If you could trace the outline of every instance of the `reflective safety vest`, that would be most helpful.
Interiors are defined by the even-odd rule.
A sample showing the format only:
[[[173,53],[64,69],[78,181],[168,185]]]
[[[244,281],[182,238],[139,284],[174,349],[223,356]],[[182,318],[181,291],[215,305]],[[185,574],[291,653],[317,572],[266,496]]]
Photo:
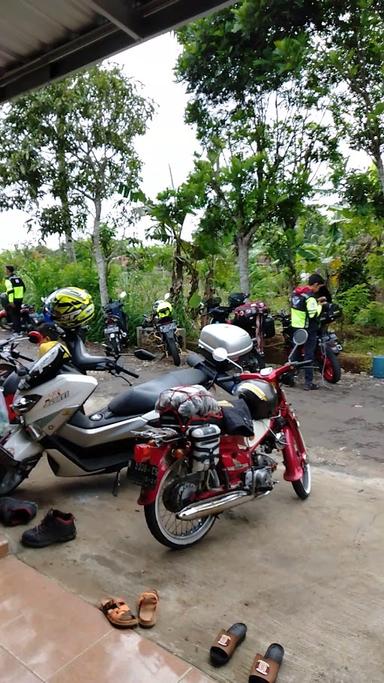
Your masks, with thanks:
[[[298,293],[294,291],[291,298],[291,326],[294,328],[308,328],[310,319],[314,319],[320,315],[322,308],[321,304],[318,303],[312,292]]]
[[[22,301],[24,297],[25,290],[25,286],[23,280],[19,277],[15,275],[12,275],[5,279],[5,285],[7,297],[10,304],[16,301]]]

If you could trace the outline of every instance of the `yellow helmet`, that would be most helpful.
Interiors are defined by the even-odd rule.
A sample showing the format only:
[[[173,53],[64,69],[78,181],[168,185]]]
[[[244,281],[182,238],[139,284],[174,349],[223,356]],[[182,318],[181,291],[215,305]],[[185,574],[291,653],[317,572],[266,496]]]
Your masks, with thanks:
[[[172,317],[173,308],[170,302],[165,300],[157,300],[153,305],[153,312],[159,319],[163,318]]]
[[[91,296],[86,290],[75,287],[66,287],[53,291],[45,301],[45,307],[55,322],[65,329],[78,327],[87,323],[93,318],[95,310]]]

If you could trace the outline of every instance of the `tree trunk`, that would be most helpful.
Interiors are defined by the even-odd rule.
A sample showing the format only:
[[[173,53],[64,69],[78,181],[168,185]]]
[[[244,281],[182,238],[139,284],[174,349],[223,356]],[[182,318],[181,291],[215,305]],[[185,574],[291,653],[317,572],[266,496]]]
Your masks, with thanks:
[[[384,167],[383,160],[379,151],[377,155],[375,157],[375,162],[378,172],[382,193],[384,196]]]
[[[101,203],[101,200],[98,198],[94,200],[95,210],[93,233],[92,237],[96,266],[98,275],[100,296],[102,306],[106,306],[109,301],[107,282],[107,271],[106,262],[102,247],[100,236]]]
[[[236,239],[237,243],[238,263],[239,274],[240,282],[240,288],[243,293],[249,294],[250,287],[249,280],[249,237],[244,235],[238,234]]]
[[[184,268],[184,260],[181,253],[181,245],[177,240],[176,242],[173,259],[172,284],[172,299],[175,304],[181,300],[182,300],[183,290]]]
[[[58,176],[59,174],[58,192],[58,196],[60,200],[62,209],[63,224],[65,240],[65,248],[69,262],[76,262],[76,256],[72,236],[71,215],[68,196],[69,188],[69,182],[65,152],[65,115],[60,109],[57,114],[58,122],[58,130],[59,134],[57,146]]]
[[[76,256],[72,234],[72,232],[70,228],[66,230],[65,235],[65,247],[68,259],[71,262],[76,262]]]

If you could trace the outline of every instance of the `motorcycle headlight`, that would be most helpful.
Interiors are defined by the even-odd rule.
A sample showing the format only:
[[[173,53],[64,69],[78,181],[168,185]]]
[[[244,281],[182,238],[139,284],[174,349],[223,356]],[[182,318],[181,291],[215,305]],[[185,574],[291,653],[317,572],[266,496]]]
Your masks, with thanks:
[[[36,394],[34,395],[29,395],[17,398],[13,404],[12,408],[17,415],[22,415],[30,411],[42,397]]]

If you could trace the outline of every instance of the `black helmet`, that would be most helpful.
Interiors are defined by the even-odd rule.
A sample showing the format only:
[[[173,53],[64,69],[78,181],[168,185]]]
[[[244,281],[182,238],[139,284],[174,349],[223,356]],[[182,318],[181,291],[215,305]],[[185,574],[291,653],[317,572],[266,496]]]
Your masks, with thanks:
[[[247,380],[240,383],[237,388],[236,391],[237,396],[245,401],[250,411],[251,415],[254,420],[268,418],[272,416],[277,408],[278,398],[276,390],[270,383],[262,380]]]

